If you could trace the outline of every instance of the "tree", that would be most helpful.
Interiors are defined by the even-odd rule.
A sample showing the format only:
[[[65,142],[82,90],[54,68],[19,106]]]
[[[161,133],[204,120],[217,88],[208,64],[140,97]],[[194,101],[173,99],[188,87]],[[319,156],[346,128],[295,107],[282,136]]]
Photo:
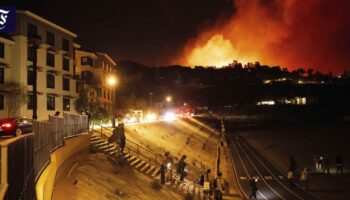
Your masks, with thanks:
[[[6,92],[6,106],[7,116],[10,117],[14,117],[19,116],[20,113],[18,112],[20,108],[26,101],[26,96],[24,88],[19,83],[15,82],[8,82],[2,85],[2,90]]]
[[[98,93],[100,92],[98,88],[97,87],[93,87],[89,85],[85,85],[83,89],[79,91],[79,97],[75,100],[74,105],[75,103],[75,108],[78,113],[81,113],[87,110],[91,113],[91,115],[92,119],[99,120],[107,119],[108,118],[110,114],[107,110],[102,107],[101,103],[98,99],[97,95],[95,100],[93,101],[89,100],[87,96],[88,92],[92,89],[96,91]]]
[[[313,69],[309,68],[307,71],[308,77],[311,78],[313,74]]]

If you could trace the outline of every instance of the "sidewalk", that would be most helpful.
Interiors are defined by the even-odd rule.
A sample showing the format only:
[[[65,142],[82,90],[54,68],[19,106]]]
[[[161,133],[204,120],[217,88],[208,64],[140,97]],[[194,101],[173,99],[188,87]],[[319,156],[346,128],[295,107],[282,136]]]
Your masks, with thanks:
[[[60,178],[56,182],[53,194],[53,200],[113,200],[120,199],[145,200],[162,200],[166,199],[173,200],[182,200],[183,196],[173,192],[165,187],[163,187],[159,192],[151,188],[151,179],[127,166],[117,167],[111,163],[104,154],[98,153],[94,154],[88,154],[84,157],[79,159],[77,165],[73,168],[76,162],[67,167]]]

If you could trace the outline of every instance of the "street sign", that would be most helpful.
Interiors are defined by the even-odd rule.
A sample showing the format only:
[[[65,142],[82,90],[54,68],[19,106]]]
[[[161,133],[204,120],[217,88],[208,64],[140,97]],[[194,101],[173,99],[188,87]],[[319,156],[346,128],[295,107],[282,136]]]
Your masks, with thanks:
[[[87,96],[89,104],[90,103],[98,101],[97,100],[97,93],[95,89],[92,88],[88,91]]]
[[[204,182],[204,190],[210,190],[210,182]]]

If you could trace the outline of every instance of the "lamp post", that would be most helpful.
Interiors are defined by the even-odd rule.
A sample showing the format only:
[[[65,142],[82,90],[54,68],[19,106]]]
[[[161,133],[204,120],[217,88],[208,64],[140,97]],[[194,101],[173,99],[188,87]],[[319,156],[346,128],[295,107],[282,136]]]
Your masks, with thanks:
[[[36,120],[37,118],[37,51],[40,45],[41,41],[41,37],[37,34],[32,34],[34,35],[28,35],[28,43],[31,48],[33,55],[33,61],[32,59],[33,65],[33,97],[32,95],[33,110],[32,119]]]
[[[114,129],[116,125],[115,122],[114,106],[115,102],[115,88],[117,84],[117,78],[113,75],[109,75],[106,80],[108,85],[110,86],[113,92],[112,93],[112,126]]]

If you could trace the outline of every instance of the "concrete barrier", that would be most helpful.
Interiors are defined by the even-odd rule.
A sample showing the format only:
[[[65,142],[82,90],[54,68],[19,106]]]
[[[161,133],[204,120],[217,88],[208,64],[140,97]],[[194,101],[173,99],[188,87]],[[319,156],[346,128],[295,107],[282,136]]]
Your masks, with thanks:
[[[84,134],[79,136],[73,137],[65,140],[65,145],[57,149],[51,153],[51,161],[46,167],[40,175],[36,184],[36,194],[37,200],[51,200],[52,196],[53,189],[56,178],[61,166],[71,157],[78,153],[88,149],[90,143],[89,134]]]

